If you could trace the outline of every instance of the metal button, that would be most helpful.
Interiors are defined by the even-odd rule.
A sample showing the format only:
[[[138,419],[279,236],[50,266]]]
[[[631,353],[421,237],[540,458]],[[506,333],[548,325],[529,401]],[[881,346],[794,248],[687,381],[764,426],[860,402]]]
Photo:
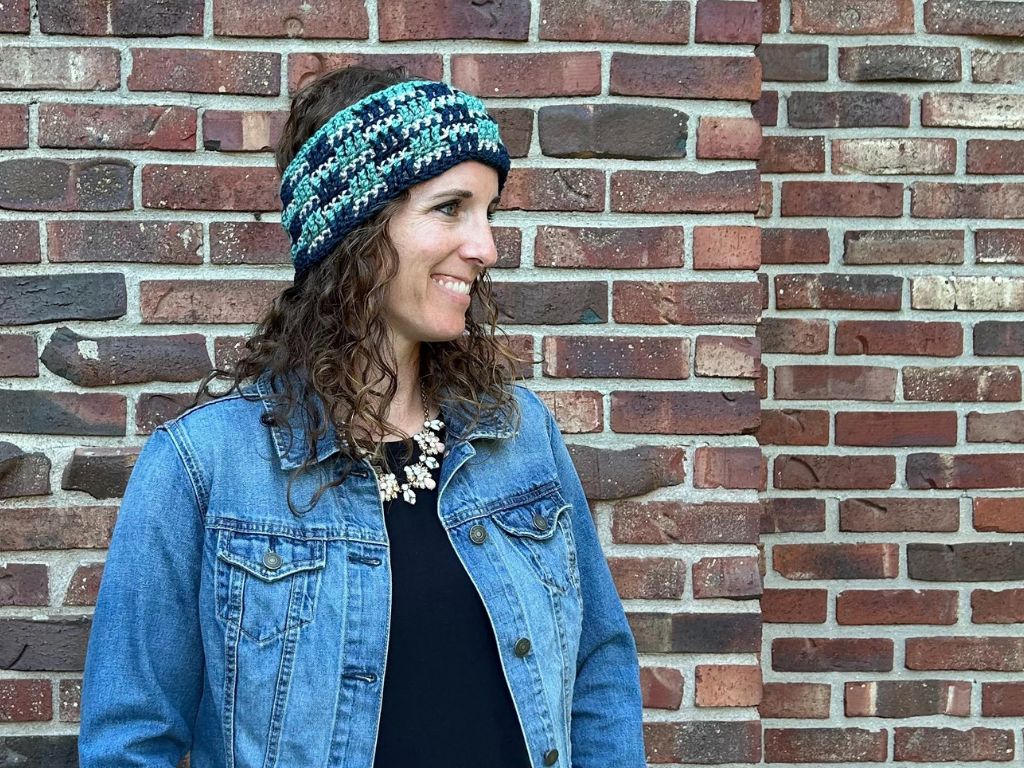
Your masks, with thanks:
[[[282,559],[275,551],[267,551],[263,557],[263,563],[266,568],[270,570],[276,570],[282,565]]]
[[[549,524],[547,520],[544,516],[538,513],[533,516],[533,523],[534,527],[541,531],[547,530]]]
[[[487,539],[487,531],[483,525],[476,524],[472,526],[469,532],[469,536],[472,542],[476,544],[481,544]]]
[[[545,766],[549,766],[554,765],[558,758],[559,754],[557,749],[552,749],[545,752],[544,757],[543,756]]]
[[[514,651],[516,656],[522,658],[530,652],[531,648],[531,641],[526,637],[518,639],[514,646]]]

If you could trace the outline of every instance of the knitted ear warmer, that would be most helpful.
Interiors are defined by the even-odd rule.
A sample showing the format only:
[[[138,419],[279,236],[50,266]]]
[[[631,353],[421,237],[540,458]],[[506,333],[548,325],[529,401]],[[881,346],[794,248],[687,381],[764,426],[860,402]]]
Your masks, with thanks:
[[[323,259],[352,230],[410,186],[437,176],[465,160],[477,160],[497,169],[500,192],[511,164],[506,149],[500,138],[498,127],[478,98],[440,82],[420,80],[399,83],[372,94],[338,112],[306,141],[282,175],[281,192],[282,207],[281,222],[292,240],[291,255],[297,281],[310,268]]]

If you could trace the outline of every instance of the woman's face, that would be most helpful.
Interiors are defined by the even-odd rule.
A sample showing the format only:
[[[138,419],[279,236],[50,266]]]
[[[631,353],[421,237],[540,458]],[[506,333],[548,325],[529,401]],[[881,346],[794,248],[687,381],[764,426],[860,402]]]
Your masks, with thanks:
[[[400,355],[422,342],[445,341],[457,338],[464,332],[466,311],[470,305],[469,290],[477,276],[496,262],[497,255],[489,220],[498,204],[498,174],[492,167],[476,161],[465,161],[436,177],[411,187],[409,197],[388,224],[388,232],[399,254],[399,272],[389,285],[385,306],[385,316],[392,330],[396,352]]]

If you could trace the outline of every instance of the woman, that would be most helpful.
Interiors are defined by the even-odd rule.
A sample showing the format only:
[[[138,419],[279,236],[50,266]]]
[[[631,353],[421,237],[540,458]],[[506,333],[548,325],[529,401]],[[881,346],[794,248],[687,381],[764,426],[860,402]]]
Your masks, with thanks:
[[[441,83],[411,79],[402,71],[352,68],[328,74],[296,94],[276,156],[282,176],[282,224],[291,236],[295,279],[259,324],[233,374],[215,370],[200,386],[227,374],[232,387],[156,429],[139,456],[120,507],[96,608],[84,674],[80,747],[81,766],[172,766],[189,750],[192,766],[387,767],[644,766],[636,648],[598,541],[583,491],[552,415],[534,394],[511,381],[514,358],[497,334],[487,272],[497,259],[489,224],[510,165],[497,128],[478,99]],[[466,313],[475,295],[485,322]]]

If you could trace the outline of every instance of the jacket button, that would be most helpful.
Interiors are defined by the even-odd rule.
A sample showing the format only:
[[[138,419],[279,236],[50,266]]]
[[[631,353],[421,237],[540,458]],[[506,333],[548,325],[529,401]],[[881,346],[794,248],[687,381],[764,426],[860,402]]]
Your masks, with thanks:
[[[282,559],[276,552],[268,551],[263,555],[263,563],[266,568],[270,570],[276,570],[282,565]]]
[[[559,754],[557,749],[552,749],[545,752],[544,757],[544,766],[550,766],[555,764],[558,758],[558,754]]]
[[[534,527],[541,531],[546,530],[549,526],[547,519],[542,515],[538,513],[534,515],[533,519],[533,523]]]
[[[522,658],[530,652],[531,648],[531,643],[529,639],[524,637],[516,641],[514,648],[515,656]]]
[[[477,524],[472,526],[469,532],[469,536],[472,542],[476,544],[481,544],[487,539],[487,532],[484,526],[479,524]]]

